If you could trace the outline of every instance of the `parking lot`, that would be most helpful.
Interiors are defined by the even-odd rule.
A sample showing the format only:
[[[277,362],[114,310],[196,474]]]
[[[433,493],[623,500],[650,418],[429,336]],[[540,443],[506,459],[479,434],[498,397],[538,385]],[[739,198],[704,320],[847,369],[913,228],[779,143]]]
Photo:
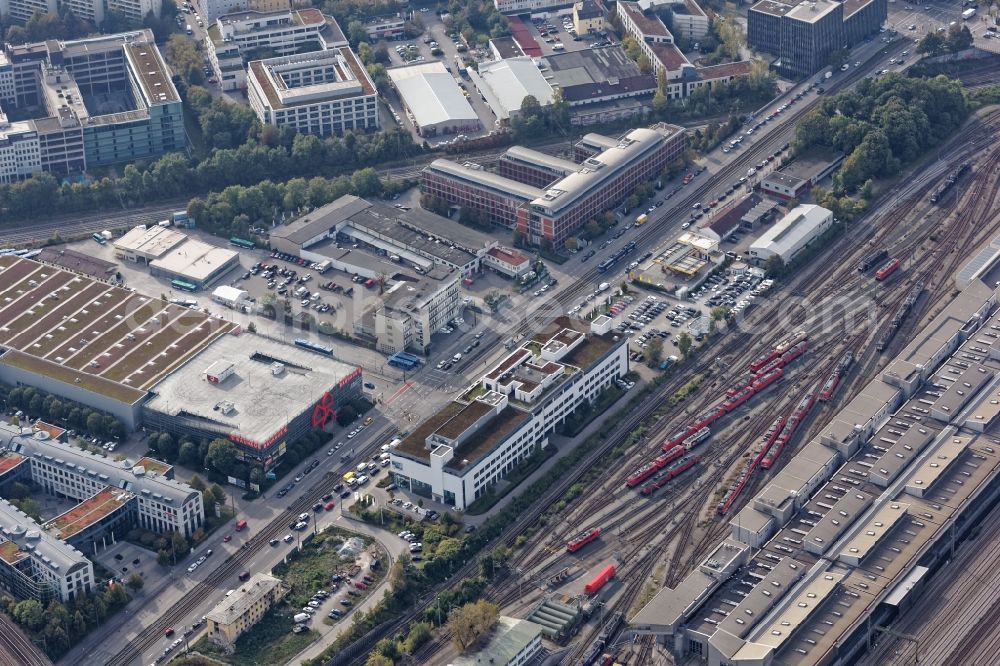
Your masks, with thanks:
[[[589,48],[596,48],[604,46],[613,46],[617,44],[615,34],[604,31],[598,34],[590,34],[578,35],[573,27],[571,7],[545,18],[534,18],[529,22],[525,22],[529,32],[538,43],[544,55],[577,51]]]

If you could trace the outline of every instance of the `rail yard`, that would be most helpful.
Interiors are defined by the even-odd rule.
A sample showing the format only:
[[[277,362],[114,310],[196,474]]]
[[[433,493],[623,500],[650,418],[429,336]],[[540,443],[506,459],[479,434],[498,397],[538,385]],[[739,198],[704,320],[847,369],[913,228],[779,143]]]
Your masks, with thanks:
[[[730,519],[785,466],[797,449],[818,435],[841,406],[849,403],[926,322],[934,318],[958,293],[952,278],[977,250],[1000,232],[998,209],[1000,150],[991,148],[1000,125],[1000,113],[990,111],[973,120],[961,140],[944,147],[934,161],[899,183],[883,200],[893,202],[870,213],[850,233],[835,240],[822,260],[797,275],[787,286],[788,296],[760,306],[743,324],[685,367],[684,378],[658,386],[647,405],[617,431],[622,440],[640,424],[646,432],[622,455],[599,462],[602,473],[583,474],[584,492],[559,513],[546,513],[524,530],[529,541],[514,552],[508,575],[490,590],[490,597],[508,614],[525,616],[546,599],[579,600],[589,621],[567,643],[563,663],[600,663],[605,654],[622,663],[673,663],[678,654],[670,644],[630,630],[629,621],[662,588],[675,588],[730,530]],[[680,385],[694,378],[699,388],[673,407],[669,400]]]

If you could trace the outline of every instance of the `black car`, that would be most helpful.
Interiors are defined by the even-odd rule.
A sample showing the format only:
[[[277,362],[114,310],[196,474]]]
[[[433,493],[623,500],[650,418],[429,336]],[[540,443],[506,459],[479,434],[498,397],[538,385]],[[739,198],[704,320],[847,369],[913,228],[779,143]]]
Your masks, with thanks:
[[[349,498],[351,494],[349,490],[344,490],[344,491],[340,493],[340,497],[343,499]]]
[[[326,494],[322,497],[323,501],[327,502],[333,499],[333,494],[331,493],[327,493],[329,494]]]
[[[371,389],[373,389],[372,390],[376,388],[375,384],[374,384],[370,382],[365,382],[364,384],[364,388]]]
[[[337,483],[334,487],[334,491],[336,492],[340,492],[343,488],[343,484],[341,483]]]

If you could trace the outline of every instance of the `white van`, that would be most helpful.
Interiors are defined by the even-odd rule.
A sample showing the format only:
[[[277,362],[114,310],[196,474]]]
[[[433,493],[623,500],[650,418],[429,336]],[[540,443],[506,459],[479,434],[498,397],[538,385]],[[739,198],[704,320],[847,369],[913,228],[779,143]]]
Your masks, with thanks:
[[[356,470],[358,474],[363,474],[367,469],[367,463],[364,462],[357,465]]]

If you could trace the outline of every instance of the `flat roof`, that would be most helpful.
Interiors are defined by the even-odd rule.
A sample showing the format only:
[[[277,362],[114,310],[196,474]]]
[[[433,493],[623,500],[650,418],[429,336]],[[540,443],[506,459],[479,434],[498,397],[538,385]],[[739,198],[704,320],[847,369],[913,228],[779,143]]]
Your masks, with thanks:
[[[784,16],[796,6],[796,2],[789,3],[778,0],[763,0],[753,5],[750,10],[778,17]]]
[[[519,111],[525,96],[532,95],[543,108],[553,102],[553,90],[531,57],[521,56],[493,62],[481,63],[478,68],[469,70],[469,74],[498,119],[509,119],[511,115]]]
[[[654,94],[656,87],[656,77],[651,74],[645,75],[641,73],[636,63],[630,59],[620,47],[602,47],[547,55],[539,61],[549,69],[542,71],[553,86],[559,86],[566,102],[581,102],[629,92]]]
[[[658,61],[670,72],[678,71],[682,69],[684,65],[691,65],[690,61],[676,45],[664,43],[650,43],[648,45]]]
[[[672,35],[663,22],[656,16],[650,17],[645,15],[637,2],[633,2],[629,0],[620,0],[618,3],[619,12],[624,12],[635,25],[641,34],[672,39]]]
[[[767,176],[762,182],[762,186],[766,187],[771,186],[781,186],[795,189],[804,184],[805,180],[796,176],[778,171],[774,171]]]
[[[511,58],[525,55],[515,39],[509,35],[504,37],[492,38],[489,42],[492,48],[498,53],[501,58]]]
[[[138,226],[132,228],[121,237],[113,241],[112,245],[117,250],[139,254],[150,259],[159,258],[188,238],[186,234],[172,228],[153,225],[148,227]]]
[[[457,124],[478,123],[479,119],[452,75],[440,61],[390,68],[386,71],[407,108],[413,114],[416,124],[421,127],[429,127],[441,124]]]
[[[517,408],[508,406],[495,416],[474,435],[470,437],[457,447],[454,452],[454,457],[447,463],[446,468],[457,471],[461,471],[481,460],[487,453],[530,420],[532,414]]]
[[[180,101],[178,93],[163,62],[158,49],[151,40],[149,43],[127,43],[123,45],[127,58],[132,65],[132,69],[144,88],[148,101],[152,105],[171,103]]]
[[[453,247],[447,241],[447,232],[443,233],[444,242],[440,238],[434,239],[402,222],[400,212],[392,207],[377,203],[349,217],[348,223],[352,227],[366,231],[375,236],[371,241],[383,237],[414,251],[420,252],[446,263],[461,267],[475,260],[476,253],[457,246]],[[458,223],[449,221],[450,224],[440,223],[439,227],[458,226]],[[432,212],[423,217],[437,217]]]
[[[980,392],[982,388],[994,378],[996,373],[992,370],[977,364],[965,368],[956,378],[949,377],[951,383],[934,402],[931,413],[935,417],[950,423],[959,414],[967,403]],[[938,381],[943,381],[942,375],[938,375]]]
[[[132,405],[143,397],[145,388],[157,381],[176,365],[199,350],[214,337],[224,334],[234,327],[231,323],[61,269],[30,260],[7,256],[0,258],[0,344],[10,349],[0,357],[0,362],[86,389]]]
[[[840,3],[829,0],[810,0],[807,2],[803,2],[794,7],[786,13],[786,17],[807,23],[815,23],[822,19],[831,13],[835,12],[841,8]]]
[[[127,490],[116,488],[104,488],[94,495],[45,523],[44,527],[48,530],[57,538],[67,540],[110,515],[119,509],[135,495]]]
[[[461,655],[457,658],[450,661],[453,666],[477,666],[481,664],[511,664],[527,647],[540,638],[542,631],[542,626],[529,620],[519,619],[511,617],[501,616],[486,645],[478,649],[474,655]]]
[[[695,72],[699,80],[714,80],[749,75],[753,66],[753,61],[744,61],[725,63],[701,67],[697,67]]]
[[[46,247],[41,250],[40,254],[35,258],[39,261],[57,265],[72,271],[85,274],[95,278],[105,279],[114,272],[117,264],[78,251],[63,247]]]
[[[26,459],[25,457],[11,451],[2,451],[0,454],[0,475],[5,474],[5,473],[21,464]]]
[[[247,73],[267,99],[272,109],[294,108],[298,106],[310,106],[338,99],[376,95],[377,91],[367,71],[350,48],[345,46],[249,62]],[[283,77],[283,73],[318,68],[331,69],[336,75],[336,80],[325,80],[305,85],[289,85]]]
[[[909,494],[921,497],[930,490],[936,481],[944,475],[953,463],[964,453],[971,442],[973,437],[956,435],[947,437],[934,449],[929,457],[922,461],[907,480],[905,490]]]
[[[233,250],[216,246],[188,237],[184,242],[180,243],[150,262],[151,267],[200,282],[208,281],[223,267],[238,259],[239,253]]]
[[[204,348],[151,390],[152,396],[143,408],[190,422],[225,435],[236,435],[248,441],[248,445],[263,448],[296,416],[313,408],[327,391],[332,390],[358,370],[355,366],[302,349],[249,333],[238,336],[223,336]],[[233,363],[233,374],[219,383],[208,382],[204,371],[213,363],[221,360]],[[276,376],[271,371],[274,362],[283,363],[286,369]]]
[[[543,190],[519,182],[486,170],[481,167],[469,163],[461,164],[450,160],[438,158],[425,168],[427,172],[435,172],[465,181],[476,186],[491,188],[503,195],[518,198],[529,201],[543,196]]]
[[[283,239],[303,247],[308,247],[308,242],[326,234],[355,214],[371,206],[370,202],[353,195],[345,195],[328,204],[320,207],[271,230],[270,237]]]

